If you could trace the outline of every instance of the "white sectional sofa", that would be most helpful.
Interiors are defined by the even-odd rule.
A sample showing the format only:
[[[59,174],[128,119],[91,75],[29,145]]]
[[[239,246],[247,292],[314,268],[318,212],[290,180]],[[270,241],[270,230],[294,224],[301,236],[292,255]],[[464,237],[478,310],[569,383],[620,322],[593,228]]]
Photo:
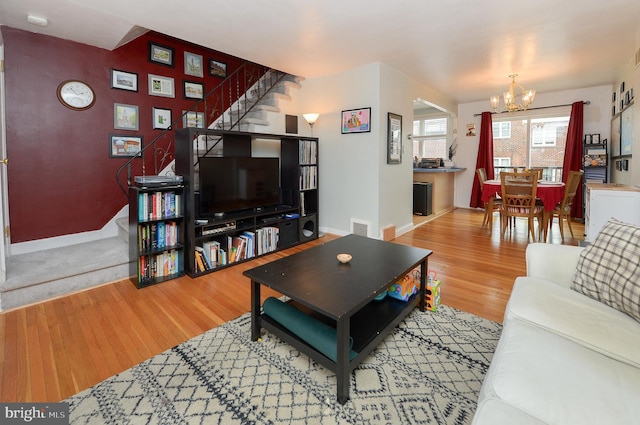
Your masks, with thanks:
[[[473,423],[477,425],[604,424],[640,424],[640,321],[628,314],[582,294],[570,288],[584,248],[538,243],[529,245],[526,252],[527,276],[517,278],[505,312],[503,332],[481,390]],[[637,260],[637,244],[631,259],[632,263]],[[623,258],[631,248],[625,247],[622,253]]]

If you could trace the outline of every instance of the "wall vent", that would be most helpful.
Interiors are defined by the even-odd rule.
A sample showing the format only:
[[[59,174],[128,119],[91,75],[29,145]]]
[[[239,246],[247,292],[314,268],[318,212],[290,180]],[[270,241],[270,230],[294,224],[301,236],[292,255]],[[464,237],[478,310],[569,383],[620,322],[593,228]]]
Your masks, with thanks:
[[[351,233],[357,235],[368,237],[369,235],[369,231],[370,223],[369,223],[365,221],[351,218],[350,220],[351,228]]]

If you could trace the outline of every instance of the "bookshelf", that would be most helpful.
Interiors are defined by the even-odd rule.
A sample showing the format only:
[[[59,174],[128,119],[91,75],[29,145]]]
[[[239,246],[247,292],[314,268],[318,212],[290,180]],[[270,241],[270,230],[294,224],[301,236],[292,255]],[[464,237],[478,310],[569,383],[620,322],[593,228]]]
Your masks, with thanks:
[[[184,269],[187,276],[196,277],[247,261],[254,258],[318,238],[318,139],[270,134],[188,128],[176,131],[176,173],[183,176],[185,189],[185,228]],[[197,186],[200,158],[207,156],[252,157],[252,143],[255,139],[276,141],[280,142],[280,204],[244,210],[226,212],[222,215],[210,215],[200,216]]]
[[[129,244],[130,274],[132,282],[139,288],[155,284],[184,275],[184,230],[183,207],[184,191],[182,185],[170,185],[161,187],[139,186],[129,187]]]

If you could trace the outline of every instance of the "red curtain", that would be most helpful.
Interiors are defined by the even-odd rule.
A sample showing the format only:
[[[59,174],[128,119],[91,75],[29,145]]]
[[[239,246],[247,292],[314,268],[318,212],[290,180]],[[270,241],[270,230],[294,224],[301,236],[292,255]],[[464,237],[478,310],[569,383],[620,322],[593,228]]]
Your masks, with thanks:
[[[567,136],[562,174],[562,181],[566,184],[570,171],[577,171],[582,169],[583,157],[582,145],[583,137],[583,115],[584,105],[583,100],[572,104],[570,119],[567,132]],[[580,181],[577,192],[572,205],[571,217],[578,218],[583,218],[583,194],[582,183]]]
[[[490,112],[483,112],[482,115],[479,146],[476,165],[476,170],[480,168],[485,168],[487,175],[487,179],[494,179],[493,143],[492,124],[492,116]],[[481,197],[480,185],[477,173],[474,173],[474,178],[470,202],[470,206],[476,208],[483,208],[484,206]]]

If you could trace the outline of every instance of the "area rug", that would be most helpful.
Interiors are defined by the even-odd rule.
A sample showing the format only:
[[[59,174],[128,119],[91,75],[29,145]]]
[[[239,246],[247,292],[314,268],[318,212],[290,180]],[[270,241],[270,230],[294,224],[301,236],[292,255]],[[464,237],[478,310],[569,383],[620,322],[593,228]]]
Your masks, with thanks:
[[[250,341],[250,317],[248,313],[175,347],[69,398],[71,424],[225,424],[470,424],[479,392],[502,329],[500,324],[445,306],[440,306],[435,313],[415,310],[389,335],[350,376],[350,400],[341,406],[336,399],[336,382],[334,374],[264,330],[261,343]]]

